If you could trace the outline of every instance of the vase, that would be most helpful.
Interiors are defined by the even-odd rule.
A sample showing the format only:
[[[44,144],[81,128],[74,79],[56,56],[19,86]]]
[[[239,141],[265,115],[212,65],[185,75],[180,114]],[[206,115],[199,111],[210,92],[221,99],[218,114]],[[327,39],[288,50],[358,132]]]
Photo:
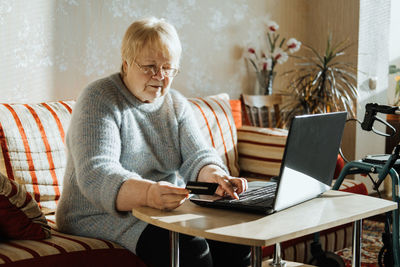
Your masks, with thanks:
[[[256,94],[267,95],[271,95],[273,92],[273,82],[276,74],[277,73],[273,71],[269,71],[265,70],[258,73],[257,74],[257,80],[258,80],[257,84],[258,88],[256,88],[255,92]]]
[[[271,95],[273,91],[273,83],[276,73],[277,72],[269,71],[268,70],[267,76],[265,82],[265,90],[264,94],[267,95]]]

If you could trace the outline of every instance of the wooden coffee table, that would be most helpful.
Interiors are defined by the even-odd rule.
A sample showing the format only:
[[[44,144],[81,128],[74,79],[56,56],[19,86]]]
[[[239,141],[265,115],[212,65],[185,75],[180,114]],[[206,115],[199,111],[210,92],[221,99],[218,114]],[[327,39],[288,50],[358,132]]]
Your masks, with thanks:
[[[267,216],[233,211],[200,207],[188,201],[178,208],[172,211],[162,211],[147,207],[140,207],[133,209],[132,213],[136,217],[146,222],[171,231],[172,242],[171,247],[171,266],[179,266],[179,250],[178,241],[179,233],[220,241],[252,246],[252,266],[262,266],[262,254],[261,247],[281,243],[281,242],[351,222],[354,222],[353,253],[353,266],[360,266],[361,242],[361,220],[365,218],[396,209],[397,203],[387,200],[339,191],[330,190],[317,198],[276,213]]]

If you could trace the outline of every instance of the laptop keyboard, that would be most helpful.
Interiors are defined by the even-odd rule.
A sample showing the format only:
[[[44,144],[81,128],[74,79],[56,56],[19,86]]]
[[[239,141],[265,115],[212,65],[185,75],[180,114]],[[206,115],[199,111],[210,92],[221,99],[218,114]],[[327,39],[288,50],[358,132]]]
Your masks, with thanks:
[[[239,199],[227,198],[225,198],[217,200],[217,202],[232,203],[239,203],[247,206],[248,205],[263,205],[266,203],[271,202],[271,200],[275,197],[275,193],[277,185],[278,184],[274,183],[256,189],[250,190],[244,192],[239,195]]]

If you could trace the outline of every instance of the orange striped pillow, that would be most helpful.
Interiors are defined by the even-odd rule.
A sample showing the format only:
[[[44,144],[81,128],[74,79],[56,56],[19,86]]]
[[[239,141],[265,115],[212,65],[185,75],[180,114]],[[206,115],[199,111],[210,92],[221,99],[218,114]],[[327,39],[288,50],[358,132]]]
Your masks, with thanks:
[[[238,176],[239,174],[238,156],[237,149],[237,135],[235,123],[233,117],[228,94],[224,93],[218,95],[201,98],[193,98],[189,99],[201,130],[205,138],[217,151],[228,168],[232,176]]]
[[[50,209],[45,211],[55,211],[56,203],[60,196],[63,175],[66,163],[64,143],[64,138],[70,119],[74,101],[61,101],[36,104],[0,104],[0,143],[1,147],[0,156],[0,173],[17,182],[25,187],[26,191],[30,193],[42,209]]]
[[[286,142],[288,130],[276,128],[263,128],[251,126],[243,126],[237,130],[238,138],[238,142],[239,164],[242,172],[250,172],[254,174],[258,174],[263,177],[264,176],[270,177],[279,175],[280,167]]]
[[[236,128],[238,128],[242,127],[242,108],[241,101],[237,99],[232,99],[228,102],[230,102],[230,106],[232,110],[232,113],[234,120]]]

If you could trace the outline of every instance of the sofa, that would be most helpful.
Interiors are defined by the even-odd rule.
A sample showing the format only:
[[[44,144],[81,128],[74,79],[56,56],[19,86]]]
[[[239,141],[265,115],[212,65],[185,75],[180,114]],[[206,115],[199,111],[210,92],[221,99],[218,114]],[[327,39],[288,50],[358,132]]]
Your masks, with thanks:
[[[65,137],[75,101],[58,101],[34,104],[0,104],[0,265],[9,266],[118,266],[146,266],[142,260],[134,254],[113,242],[94,238],[66,234],[58,231],[55,219],[55,213],[58,200],[62,192],[63,173],[66,165]],[[230,100],[227,94],[189,99],[203,135],[217,151],[233,176],[241,176],[250,179],[267,179],[278,174],[288,131],[284,129],[254,127],[242,124],[242,108],[240,100]],[[332,251],[351,246],[352,234],[352,225],[345,225],[321,232],[320,240],[323,248]],[[306,263],[311,257],[310,246],[314,236],[307,236],[281,243],[283,259]],[[366,188],[362,183],[346,179],[339,190],[367,194]],[[264,258],[271,258],[273,254],[273,247],[263,247]]]

